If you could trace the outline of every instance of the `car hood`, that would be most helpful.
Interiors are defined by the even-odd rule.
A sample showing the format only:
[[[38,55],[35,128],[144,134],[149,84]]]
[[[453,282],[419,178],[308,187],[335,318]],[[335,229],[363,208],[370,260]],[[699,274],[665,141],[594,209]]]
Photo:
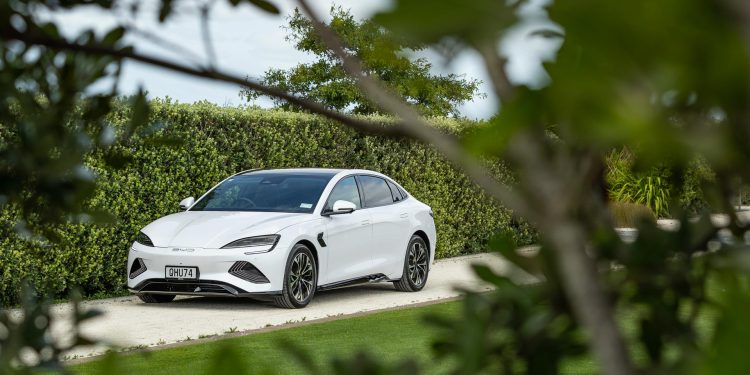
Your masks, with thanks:
[[[185,247],[208,248],[220,248],[228,243],[241,238],[258,235],[273,234],[288,226],[311,220],[312,214],[265,212],[236,212],[214,211],[187,211],[166,216],[151,223],[142,230],[152,241],[156,247]]]

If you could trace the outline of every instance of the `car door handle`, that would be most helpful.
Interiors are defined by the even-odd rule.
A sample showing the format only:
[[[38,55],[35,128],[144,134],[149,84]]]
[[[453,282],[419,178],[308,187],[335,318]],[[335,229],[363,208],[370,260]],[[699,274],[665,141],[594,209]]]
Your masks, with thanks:
[[[398,216],[400,216],[400,218],[408,218],[409,214],[407,213],[402,213]]]
[[[368,220],[363,220],[361,223],[362,226],[369,225],[370,223],[370,221]]]

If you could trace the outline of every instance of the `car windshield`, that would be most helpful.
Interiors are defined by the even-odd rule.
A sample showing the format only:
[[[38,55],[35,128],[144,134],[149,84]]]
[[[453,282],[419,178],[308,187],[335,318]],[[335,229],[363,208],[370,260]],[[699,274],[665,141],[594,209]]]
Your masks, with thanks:
[[[312,213],[324,189],[332,176],[328,174],[286,174],[275,172],[256,172],[251,174],[235,176],[223,182],[192,206],[190,211],[250,211]]]

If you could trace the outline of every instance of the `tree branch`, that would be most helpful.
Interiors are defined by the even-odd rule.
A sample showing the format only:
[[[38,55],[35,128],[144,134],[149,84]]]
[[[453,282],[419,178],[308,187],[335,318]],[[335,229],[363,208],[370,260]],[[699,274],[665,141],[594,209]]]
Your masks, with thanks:
[[[508,103],[514,96],[512,85],[505,70],[506,59],[498,55],[495,45],[490,42],[487,42],[477,47],[477,48],[481,55],[486,68],[493,83],[493,87],[498,98],[502,104]]]
[[[344,70],[356,79],[359,87],[374,103],[387,112],[395,114],[405,120],[401,124],[409,135],[436,146],[446,157],[464,170],[478,185],[504,205],[531,218],[536,218],[545,222],[544,228],[549,230],[549,237],[557,254],[557,265],[563,277],[566,294],[572,305],[576,316],[590,333],[592,338],[590,346],[606,374],[632,374],[632,364],[609,305],[594,263],[585,252],[587,238],[579,225],[568,217],[568,210],[561,210],[550,216],[544,206],[555,203],[559,196],[548,197],[540,196],[543,208],[535,212],[528,209],[517,194],[498,182],[454,140],[446,138],[422,118],[418,112],[394,94],[375,77],[365,74],[360,61],[346,52],[344,45],[334,31],[324,24],[305,0],[298,0],[298,4],[310,19],[316,32],[326,46],[341,60]],[[511,100],[513,95],[512,87],[504,68],[504,61],[492,46],[488,45],[480,51],[491,75],[497,93],[501,100]],[[555,174],[551,171],[544,173],[537,169],[531,172],[543,173],[547,178]],[[566,202],[560,205],[567,207],[571,202]],[[532,142],[531,146],[538,146],[538,142]]]
[[[434,146],[449,161],[464,171],[473,182],[481,187],[491,196],[505,203],[508,208],[522,214],[526,209],[522,200],[507,186],[500,183],[493,178],[491,172],[484,167],[472,156],[464,152],[457,138],[441,131],[428,123],[414,110],[385,94],[381,99],[388,102],[387,110],[392,113],[407,114],[390,126],[359,119],[327,108],[319,104],[295,96],[283,90],[263,85],[259,83],[210,68],[189,66],[135,52],[131,49],[116,48],[102,45],[72,43],[62,38],[51,38],[45,35],[26,33],[19,33],[10,27],[0,28],[0,38],[4,40],[13,40],[58,50],[64,50],[102,56],[108,56],[135,61],[200,78],[236,84],[242,87],[284,100],[309,111],[323,116],[365,133],[391,137],[407,137]],[[359,69],[360,74],[354,78],[362,77],[362,70]]]
[[[211,5],[207,3],[203,5],[200,9],[201,13],[201,25],[203,42],[205,51],[208,61],[208,63],[212,70],[214,69],[217,63],[216,53],[213,44],[213,38],[211,37],[209,17]]]
[[[379,107],[386,112],[399,116],[403,121],[398,123],[405,135],[436,147],[446,158],[456,166],[462,169],[473,182],[481,187],[490,195],[517,213],[522,214],[528,210],[518,194],[505,185],[498,182],[487,169],[474,157],[466,152],[455,137],[451,137],[440,131],[425,120],[418,111],[400,99],[398,95],[393,94],[380,80],[365,73],[360,61],[346,52],[345,47],[333,30],[321,22],[319,18],[305,0],[297,0],[300,7],[310,20],[316,32],[326,46],[330,50],[341,60],[344,70],[355,79],[360,90]]]
[[[398,121],[392,125],[388,125],[362,120],[327,108],[317,103],[300,98],[282,90],[266,86],[253,81],[209,68],[193,67],[155,57],[137,53],[130,49],[116,48],[102,45],[73,43],[61,38],[53,38],[43,35],[34,35],[27,33],[19,33],[9,28],[0,29],[0,39],[19,41],[25,43],[63,51],[69,51],[101,56],[109,56],[121,59],[126,59],[204,79],[236,84],[251,90],[255,90],[270,96],[281,99],[312,112],[342,123],[362,132],[390,137],[399,137],[408,135]]]
[[[597,199],[596,194],[592,195],[590,179],[581,177],[590,175],[593,165],[577,163],[575,157],[559,154],[546,157],[539,141],[528,134],[523,134],[514,140],[508,151],[524,172],[522,183],[537,204],[533,219],[555,253],[555,263],[560,273],[564,291],[575,317],[583,325],[590,335],[589,346],[600,364],[603,373],[622,375],[633,373],[633,367],[622,336],[614,318],[613,309],[601,284],[601,277],[597,270],[595,262],[586,252],[591,236],[590,229],[580,223],[580,218],[574,214],[581,209],[580,204],[587,199]]]

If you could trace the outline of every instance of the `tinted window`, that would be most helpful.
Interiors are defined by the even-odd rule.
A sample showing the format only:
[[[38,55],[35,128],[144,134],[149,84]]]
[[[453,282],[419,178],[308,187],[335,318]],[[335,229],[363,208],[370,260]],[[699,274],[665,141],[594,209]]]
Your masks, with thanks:
[[[331,176],[325,175],[297,174],[265,173],[260,172],[232,177],[222,183],[200,200],[192,207],[190,211],[253,211],[276,212],[295,212],[308,213],[312,212]]]
[[[401,193],[396,185],[390,181],[386,181],[391,191],[393,200],[395,202],[401,201],[402,199]]]
[[[406,199],[408,196],[408,195],[404,190],[399,187],[398,189],[401,194],[402,198],[402,199]]]
[[[354,177],[347,177],[338,182],[329,196],[324,211],[329,211],[333,209],[333,204],[338,200],[342,200],[354,203],[357,209],[361,209],[361,202],[355,179]]]
[[[369,207],[380,206],[393,203],[393,199],[390,188],[388,186],[385,180],[381,178],[370,176],[361,176],[359,177],[364,193],[365,205]]]

